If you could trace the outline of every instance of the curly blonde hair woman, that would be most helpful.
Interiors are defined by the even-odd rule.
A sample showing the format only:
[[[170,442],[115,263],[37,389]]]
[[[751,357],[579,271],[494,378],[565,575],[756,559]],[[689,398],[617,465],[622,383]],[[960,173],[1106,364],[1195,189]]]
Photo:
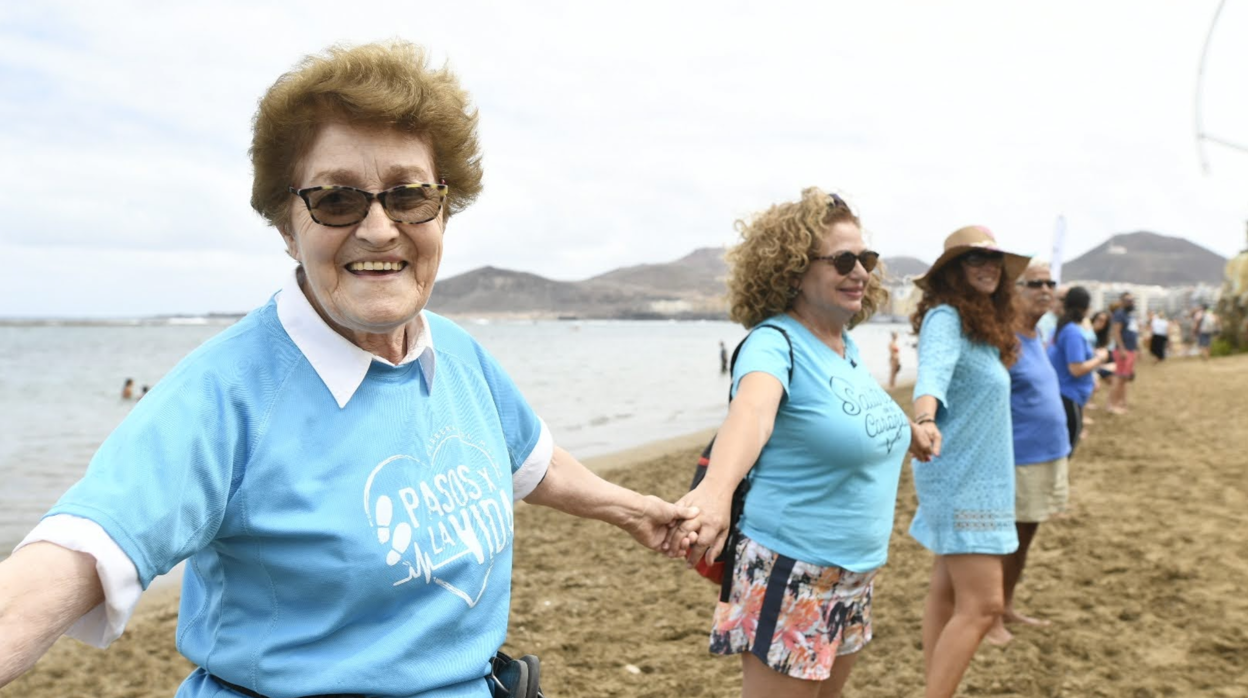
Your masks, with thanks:
[[[712,450],[706,478],[679,503],[700,509],[699,517],[678,527],[673,535],[685,537],[690,562],[715,559],[727,547],[726,582],[714,618],[709,647],[714,654],[743,656],[743,696],[838,696],[860,651],[872,637],[871,602],[874,576],[886,560],[902,460],[915,427],[866,369],[848,329],[872,315],[886,297],[879,280],[878,254],[866,247],[858,218],[840,197],[809,187],[796,202],[781,203],[737,226],[743,242],[728,254],[733,267],[729,281],[732,318],[753,330],[740,348],[732,373],[734,399]],[[748,477],[749,489],[737,530],[727,530],[733,491]],[[919,443],[914,450],[926,458],[926,447]]]
[[[731,319],[749,328],[788,310],[796,299],[795,290],[801,278],[810,267],[812,258],[818,256],[823,233],[832,226],[846,222],[861,230],[860,219],[839,196],[827,193],[816,187],[804,189],[800,201],[776,204],[747,221],[738,220],[735,225],[742,242],[728,252],[727,259],[731,269],[728,282]],[[888,299],[888,292],[881,282],[884,269],[877,256],[873,269],[867,276],[865,292],[859,309],[847,323],[851,329],[872,316]]]

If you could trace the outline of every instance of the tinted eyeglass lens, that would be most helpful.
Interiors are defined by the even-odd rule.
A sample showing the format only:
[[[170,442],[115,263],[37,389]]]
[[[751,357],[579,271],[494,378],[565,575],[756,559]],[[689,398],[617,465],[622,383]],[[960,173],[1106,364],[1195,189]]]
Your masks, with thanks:
[[[436,189],[425,187],[403,187],[390,190],[384,193],[383,203],[388,216],[397,221],[411,224],[427,222],[438,216],[441,205],[441,199]]]
[[[865,271],[869,273],[873,271],[877,264],[879,259],[879,253],[872,251],[866,251],[858,256],[858,260],[863,266]]]
[[[832,257],[831,261],[836,271],[842,275],[847,275],[851,273],[857,263],[861,263],[865,271],[869,273],[875,268],[879,258],[879,254],[873,251],[865,251],[860,254],[855,254],[851,252],[843,252]]]
[[[360,221],[366,216],[371,202],[362,192],[344,189],[310,191],[306,194],[309,209],[316,221],[324,225],[335,226],[351,225]]]
[[[979,267],[991,262],[1001,262],[1004,256],[1000,253],[973,252],[963,256],[963,261],[968,265],[974,267]]]
[[[1045,287],[1052,289],[1057,285],[1056,281],[1050,280],[1029,280],[1024,282],[1025,286],[1032,289],[1037,289]]]

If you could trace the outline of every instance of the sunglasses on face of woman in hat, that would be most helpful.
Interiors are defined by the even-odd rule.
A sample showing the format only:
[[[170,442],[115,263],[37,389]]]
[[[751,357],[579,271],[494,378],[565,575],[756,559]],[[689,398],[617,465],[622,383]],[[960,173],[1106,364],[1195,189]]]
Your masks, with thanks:
[[[990,263],[998,265],[1002,265],[1004,260],[1004,254],[1000,252],[990,251],[972,251],[958,258],[967,266],[978,268]]]

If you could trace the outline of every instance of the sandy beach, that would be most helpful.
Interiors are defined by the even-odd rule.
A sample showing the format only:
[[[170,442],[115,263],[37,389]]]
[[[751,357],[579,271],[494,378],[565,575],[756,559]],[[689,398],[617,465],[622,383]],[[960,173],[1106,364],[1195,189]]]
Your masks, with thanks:
[[[967,674],[960,696],[1248,697],[1248,428],[1243,404],[1248,395],[1248,355],[1209,361],[1179,360],[1153,366],[1144,360],[1130,396],[1132,414],[1118,417],[1097,409],[1072,467],[1073,511],[1042,526],[1016,599],[1020,611],[1053,619],[1051,627],[1016,629],[1016,640],[1004,648],[982,646]],[[552,698],[618,696],[738,696],[740,660],[711,657],[706,650],[707,632],[717,589],[674,562],[642,550],[613,528],[522,505],[517,509],[515,582],[508,651],[541,655],[545,690]],[[7,697],[168,698],[192,667],[174,651],[177,588],[167,588],[148,594],[123,637],[105,653],[64,638],[26,676],[0,692]],[[890,560],[876,584],[875,638],[854,670],[847,697],[920,696],[923,676],[918,626],[932,557],[905,534],[916,505],[907,467],[902,481]],[[590,466],[616,482],[673,499],[685,492],[693,463],[708,434],[697,434],[594,460]]]

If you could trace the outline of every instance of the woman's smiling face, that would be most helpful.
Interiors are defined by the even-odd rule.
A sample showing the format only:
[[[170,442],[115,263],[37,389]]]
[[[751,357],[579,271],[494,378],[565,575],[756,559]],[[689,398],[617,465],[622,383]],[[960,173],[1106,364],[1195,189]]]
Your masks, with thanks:
[[[335,330],[358,344],[355,333],[390,334],[399,331],[422,310],[430,297],[440,262],[444,227],[444,212],[428,222],[413,225],[390,220],[377,200],[372,201],[365,219],[347,227],[326,227],[314,221],[303,200],[292,194],[288,230],[282,230],[290,255],[302,264],[306,281],[304,289],[313,305]],[[391,129],[371,127],[363,128],[333,121],[323,126],[295,170],[295,189],[327,185],[350,186],[375,193],[402,184],[436,182],[432,147],[420,136]]]
[[[973,252],[962,257],[959,261],[968,284],[976,291],[985,295],[992,295],[999,286],[1003,270],[1003,259],[999,254],[991,256],[981,255]],[[967,257],[977,257],[976,263],[968,262]]]

